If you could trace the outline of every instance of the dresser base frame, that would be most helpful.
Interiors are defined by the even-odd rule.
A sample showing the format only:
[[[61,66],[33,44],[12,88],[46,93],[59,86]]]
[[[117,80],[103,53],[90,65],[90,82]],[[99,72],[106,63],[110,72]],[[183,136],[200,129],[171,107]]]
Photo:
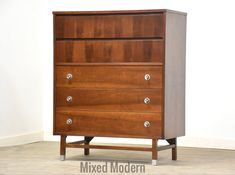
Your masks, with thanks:
[[[160,151],[168,149],[172,149],[172,160],[177,160],[177,138],[167,139],[166,140],[169,144],[170,145],[160,146],[157,145],[158,139],[152,139],[152,147],[146,147],[126,146],[118,146],[98,145],[90,145],[91,140],[95,137],[84,137],[84,140],[82,140],[74,142],[67,143],[66,141],[66,137],[68,136],[61,135],[60,146],[60,160],[65,160],[66,150],[66,148],[83,148],[84,150],[84,155],[89,155],[89,150],[92,149],[108,149],[121,150],[140,151],[147,151],[152,152],[152,165],[157,165],[158,155],[158,151]]]

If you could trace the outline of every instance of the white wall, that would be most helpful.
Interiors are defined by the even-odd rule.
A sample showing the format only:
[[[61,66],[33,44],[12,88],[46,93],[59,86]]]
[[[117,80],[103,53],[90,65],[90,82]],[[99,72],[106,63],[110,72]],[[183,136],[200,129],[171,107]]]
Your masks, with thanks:
[[[186,137],[179,138],[179,144],[187,146],[214,147],[235,149],[235,82],[233,76],[235,73],[235,54],[234,50],[235,32],[235,25],[234,21],[235,13],[232,0],[204,1],[182,0],[115,0],[82,0],[78,1],[70,0],[46,0],[24,1],[1,0],[0,5],[0,18],[2,21],[0,31],[1,38],[0,42],[1,70],[1,80],[3,80],[0,87],[0,92],[3,94],[0,100],[0,105],[3,106],[0,113],[1,136],[11,135],[40,130],[43,117],[44,140],[58,140],[58,137],[52,136],[52,58],[53,54],[52,45],[52,16],[51,12],[55,10],[100,10],[143,9],[165,8],[188,12],[187,39],[187,60],[186,103]],[[133,143],[132,140],[124,139],[118,139],[112,140],[104,138],[94,140],[98,142],[126,142]],[[6,20],[6,15],[9,15],[8,19],[17,20],[17,30],[9,28],[8,26],[13,26],[13,22]],[[135,140],[135,143],[150,143],[149,141],[141,140]],[[16,62],[14,72],[11,69],[12,62]],[[28,24],[26,28],[20,24]],[[7,36],[6,33],[11,33],[11,37]],[[34,15],[38,20],[32,20]],[[11,23],[7,26],[2,25],[6,23]],[[31,70],[31,74],[27,73]],[[14,122],[19,118],[18,122]]]
[[[42,140],[43,137],[42,106],[43,93],[42,89],[43,81],[42,70],[44,62],[43,62],[41,54],[43,52],[42,47],[42,41],[40,37],[42,36],[41,27],[41,10],[40,12],[41,7],[39,3],[24,0],[20,1],[6,0],[1,0],[0,3],[0,146],[26,143],[28,142]]]

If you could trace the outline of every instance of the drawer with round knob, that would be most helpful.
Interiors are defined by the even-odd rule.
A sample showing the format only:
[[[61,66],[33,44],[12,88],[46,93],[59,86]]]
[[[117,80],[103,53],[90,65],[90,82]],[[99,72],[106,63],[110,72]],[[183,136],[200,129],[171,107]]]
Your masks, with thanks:
[[[56,91],[56,107],[61,107],[65,108],[68,107],[72,107],[76,108],[80,110],[94,110],[117,111],[136,111],[157,112],[162,112],[162,89],[127,89],[123,90],[117,89],[90,89],[68,88],[57,88]]]
[[[57,110],[56,115],[57,116],[56,120],[55,131],[60,134],[66,133],[70,135],[86,135],[95,136],[93,135],[100,136],[130,136],[134,137],[138,136],[151,138],[152,137],[161,136],[162,127],[161,123],[162,121],[161,117],[161,113],[140,113],[128,112],[130,113],[124,112],[102,112],[94,111],[96,112],[82,111],[72,111],[68,112]]]
[[[56,87],[67,87],[90,88],[123,88],[121,89],[128,88],[162,88],[162,71],[163,71],[161,66],[108,66],[103,65],[101,66],[56,66]]]

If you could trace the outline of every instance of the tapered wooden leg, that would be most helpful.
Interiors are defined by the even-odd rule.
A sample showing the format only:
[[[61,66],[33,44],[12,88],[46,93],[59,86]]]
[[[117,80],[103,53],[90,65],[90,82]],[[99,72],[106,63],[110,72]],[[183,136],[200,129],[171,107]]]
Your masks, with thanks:
[[[155,139],[152,139],[152,165],[155,165],[156,167],[157,163],[158,156],[157,145],[157,141],[159,140]]]
[[[177,138],[173,138],[171,139],[167,139],[167,141],[170,145],[174,145],[176,146],[172,148],[172,160],[177,160]]]
[[[60,146],[60,160],[63,160],[61,161],[65,160],[66,152],[66,145],[65,147],[66,141],[66,137],[68,136],[61,135]]]
[[[175,139],[172,139],[172,143],[175,144],[175,148],[172,148],[172,160],[177,160],[177,138],[173,138]]]
[[[90,151],[89,153],[89,148],[84,148],[84,155],[89,155]],[[87,137],[84,137],[85,143],[85,145],[89,145],[89,142],[87,142]]]
[[[85,141],[85,145],[89,145],[90,141],[95,137],[86,137],[85,135],[84,139]],[[89,148],[84,148],[84,155],[89,155]]]

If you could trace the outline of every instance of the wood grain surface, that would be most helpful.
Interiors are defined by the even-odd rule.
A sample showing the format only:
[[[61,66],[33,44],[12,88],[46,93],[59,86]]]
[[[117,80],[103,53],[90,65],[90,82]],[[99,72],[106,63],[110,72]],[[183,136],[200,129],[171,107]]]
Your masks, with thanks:
[[[74,15],[66,16],[56,16],[55,23],[55,34],[56,38],[126,38],[135,37],[139,38],[140,37],[163,37],[163,26],[162,24],[163,20],[161,12],[156,14],[139,15],[138,14],[132,15],[86,15],[78,16]]]
[[[134,111],[157,112],[161,112],[162,90],[160,89],[124,89],[126,90],[118,89],[115,90],[111,89],[90,89],[68,88],[57,88],[56,93],[57,98],[56,105],[58,107],[75,107],[81,110],[90,110],[121,111]],[[144,104],[144,100],[147,96],[152,101],[148,104]],[[66,99],[68,96],[72,96],[72,102],[67,102]],[[69,110],[69,108],[66,109]]]
[[[162,88],[162,71],[163,71],[161,66],[97,66],[56,66],[56,87],[64,87],[71,88],[69,87],[88,88],[95,88],[93,89],[100,88],[119,88],[123,89],[128,88]],[[66,79],[68,74],[73,75],[71,80]],[[145,74],[150,76],[150,80],[145,80]]]
[[[55,60],[58,64],[58,62],[72,62],[87,63],[85,62],[91,63],[98,62],[102,63],[113,62],[162,62],[163,56],[163,50],[164,44],[162,40],[150,39],[152,40],[84,40],[78,41],[64,40],[55,42]]]
[[[71,112],[67,111],[65,112],[59,111],[61,112],[56,112],[56,133],[62,134],[75,135],[98,136],[107,136],[112,137],[110,136],[130,137],[128,136],[134,137],[138,137],[151,138],[157,136],[161,137],[161,113],[146,113],[114,112],[107,112],[77,111]],[[150,126],[148,127],[144,127],[144,122],[149,120]],[[66,124],[67,119],[72,119],[72,124]]]

